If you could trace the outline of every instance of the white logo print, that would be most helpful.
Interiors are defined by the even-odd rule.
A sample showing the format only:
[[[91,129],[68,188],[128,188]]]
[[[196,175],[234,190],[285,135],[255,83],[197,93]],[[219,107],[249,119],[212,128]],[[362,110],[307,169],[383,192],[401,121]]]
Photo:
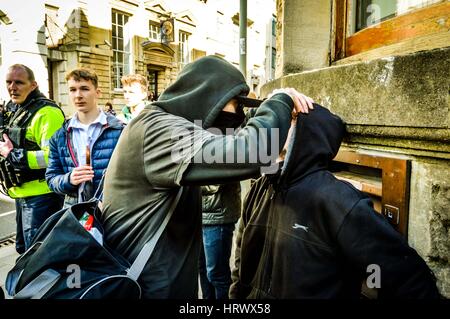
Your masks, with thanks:
[[[301,225],[300,225],[296,223],[293,223],[295,224],[291,227],[294,229],[298,229],[298,228],[302,229],[306,232],[308,232],[308,227]]]

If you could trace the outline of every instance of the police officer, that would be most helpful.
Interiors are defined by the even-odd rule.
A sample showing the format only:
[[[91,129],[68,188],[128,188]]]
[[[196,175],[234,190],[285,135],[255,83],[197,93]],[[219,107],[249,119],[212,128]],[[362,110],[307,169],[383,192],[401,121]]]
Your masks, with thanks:
[[[35,233],[48,216],[62,208],[63,200],[60,195],[51,192],[45,180],[45,171],[48,163],[49,139],[62,125],[64,121],[64,115],[61,109],[52,101],[48,99],[40,92],[32,70],[23,64],[13,64],[8,70],[6,77],[6,86],[11,99],[7,108],[15,110],[5,121],[5,130],[1,133],[0,150],[0,180],[3,192],[15,199],[16,207],[16,220],[17,224],[16,245],[17,252],[21,254],[29,247]]]

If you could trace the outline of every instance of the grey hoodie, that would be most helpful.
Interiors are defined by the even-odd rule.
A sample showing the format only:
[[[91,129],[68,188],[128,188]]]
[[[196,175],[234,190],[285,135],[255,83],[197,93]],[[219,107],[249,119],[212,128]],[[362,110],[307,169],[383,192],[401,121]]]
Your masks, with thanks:
[[[259,107],[255,116],[235,135],[216,135],[204,130],[213,125],[215,119],[229,100],[238,95],[247,94],[249,90],[242,75],[234,66],[220,58],[209,56],[200,59],[186,66],[177,79],[160,97],[158,101],[148,105],[124,130],[112,157],[106,174],[104,190],[104,209],[102,219],[105,231],[105,241],[111,248],[115,249],[132,263],[142,247],[154,234],[165,216],[179,189],[183,185],[183,193],[172,217],[157,245],[139,280],[143,288],[143,298],[197,298],[198,257],[201,245],[201,193],[199,185],[208,185],[242,180],[258,174],[260,167],[270,164],[270,160],[257,158],[256,162],[249,154],[253,152],[272,153],[272,159],[276,158],[287,137],[293,103],[287,94],[278,94],[267,100]],[[267,135],[260,135],[260,128],[278,128],[275,135],[269,130]],[[272,150],[269,138],[275,138],[278,143]],[[212,148],[216,161],[211,161]]]

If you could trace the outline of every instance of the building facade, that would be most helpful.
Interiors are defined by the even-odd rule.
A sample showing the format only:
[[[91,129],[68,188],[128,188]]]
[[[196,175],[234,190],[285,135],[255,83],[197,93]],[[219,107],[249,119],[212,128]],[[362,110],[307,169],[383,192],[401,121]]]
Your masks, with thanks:
[[[35,71],[41,90],[60,104],[69,115],[73,112],[69,106],[65,76],[66,72],[77,67],[89,67],[97,72],[102,93],[101,104],[109,100],[118,109],[124,102],[120,79],[123,74],[140,73],[149,79],[149,90],[158,96],[174,79],[184,65],[204,55],[218,55],[239,67],[239,1],[214,0],[162,1],[127,0],[39,0],[27,1],[27,10],[21,10],[19,1],[5,0],[0,3],[0,76],[4,77],[7,66],[16,63],[25,63]],[[247,76],[249,85],[257,94],[264,83],[274,78],[275,66],[275,1],[256,0],[249,3],[248,25]],[[7,99],[6,88],[1,88],[0,97]]]
[[[450,1],[434,0],[298,0],[277,0],[277,54],[276,79],[263,87],[262,96],[279,87],[295,87],[343,118],[347,125],[348,135],[335,160],[337,176],[350,182],[373,198],[376,210],[385,215],[392,225],[406,237],[409,243],[426,261],[438,279],[437,283],[441,293],[450,299],[450,101],[449,97],[450,79]]]

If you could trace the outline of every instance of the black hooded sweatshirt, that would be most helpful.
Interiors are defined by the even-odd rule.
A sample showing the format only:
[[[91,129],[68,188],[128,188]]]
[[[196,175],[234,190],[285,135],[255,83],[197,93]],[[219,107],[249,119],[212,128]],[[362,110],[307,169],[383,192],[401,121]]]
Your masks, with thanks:
[[[375,267],[379,266],[381,277],[378,298],[439,298],[434,277],[424,261],[373,207],[371,200],[348,183],[337,179],[328,171],[329,164],[338,152],[345,130],[343,121],[323,107],[316,105],[314,111],[307,114],[300,114],[290,142],[284,166],[277,174],[264,176],[255,182],[245,200],[243,214],[240,222],[235,257],[235,268],[232,273],[233,283],[230,289],[230,298],[360,298],[362,280],[375,273]],[[376,277],[370,277],[370,284],[377,284]]]
[[[231,64],[217,57],[207,56],[187,65],[173,84],[167,88],[156,102],[146,106],[142,112],[126,126],[111,158],[106,175],[104,189],[104,210],[101,218],[105,229],[105,242],[120,253],[132,263],[143,246],[155,233],[168,211],[178,192],[180,185],[184,186],[180,200],[172,216],[139,280],[143,288],[143,298],[197,298],[198,274],[198,260],[201,244],[201,194],[200,185],[218,184],[245,179],[259,173],[260,167],[271,162],[250,155],[260,152],[277,156],[287,137],[293,105],[292,99],[287,94],[276,94],[261,105],[256,114],[239,132],[233,135],[218,135],[203,130],[212,126],[218,115],[229,100],[238,95],[247,94],[249,89],[242,74]],[[270,139],[276,139],[278,145],[271,147]],[[261,129],[277,128],[277,132]]]

